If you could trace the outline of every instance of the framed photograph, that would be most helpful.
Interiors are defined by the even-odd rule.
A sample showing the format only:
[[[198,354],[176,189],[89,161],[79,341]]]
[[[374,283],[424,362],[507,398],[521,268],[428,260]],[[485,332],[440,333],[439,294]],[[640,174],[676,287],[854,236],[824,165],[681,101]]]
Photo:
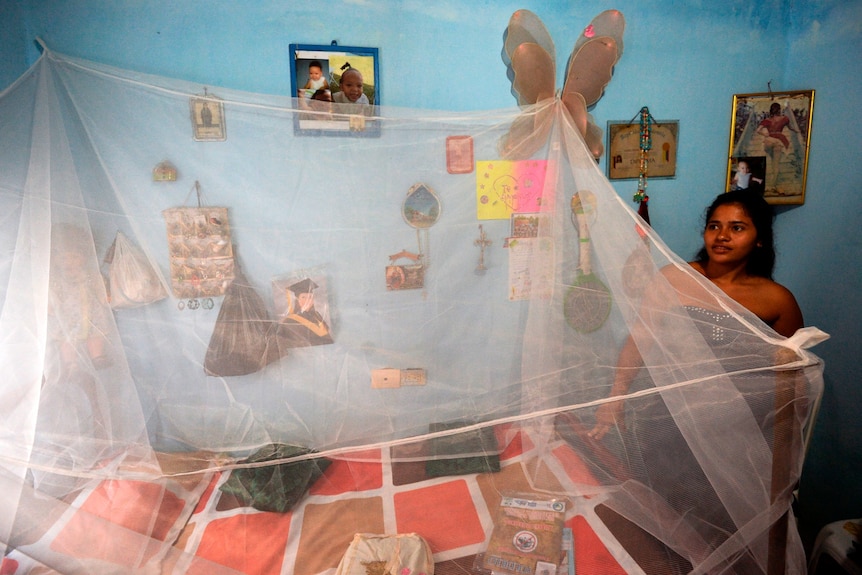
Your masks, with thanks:
[[[640,123],[609,121],[608,126],[608,152],[607,156],[608,178],[612,180],[621,179],[635,179],[639,178],[641,153],[640,142]],[[651,179],[660,178],[674,178],[676,174],[679,127],[679,122],[675,120],[662,120],[651,123],[651,146],[647,156],[648,160],[647,177]]]
[[[759,190],[770,204],[804,204],[814,100],[814,90],[799,91],[740,94],[733,95],[726,183],[726,190],[741,189]]]
[[[190,109],[193,131],[194,141],[226,141],[226,128],[223,102],[218,98],[210,94],[206,94],[190,98]]]
[[[302,135],[362,136],[379,136],[381,126],[374,118],[374,110],[380,103],[379,60],[377,48],[328,45],[290,44],[291,96],[295,98],[295,106],[299,111],[294,117],[295,133]]]

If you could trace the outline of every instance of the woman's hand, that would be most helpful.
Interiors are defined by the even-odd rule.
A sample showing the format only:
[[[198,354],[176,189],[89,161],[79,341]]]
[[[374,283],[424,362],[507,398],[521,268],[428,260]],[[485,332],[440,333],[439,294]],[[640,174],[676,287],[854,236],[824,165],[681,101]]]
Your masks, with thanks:
[[[622,399],[608,403],[603,404],[596,410],[596,418],[597,422],[593,429],[587,433],[589,438],[597,441],[602,439],[613,426],[618,426],[621,431],[625,431],[625,425],[623,403]]]

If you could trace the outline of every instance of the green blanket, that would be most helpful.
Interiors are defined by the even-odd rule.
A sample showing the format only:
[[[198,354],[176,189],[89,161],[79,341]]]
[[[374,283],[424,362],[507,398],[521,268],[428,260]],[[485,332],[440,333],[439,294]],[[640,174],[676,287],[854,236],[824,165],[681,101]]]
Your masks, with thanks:
[[[293,461],[288,459],[315,452],[305,447],[282,444],[272,444],[263,447],[244,461],[250,463],[285,460],[289,461],[258,467],[250,467],[233,470],[229,478],[219,488],[222,492],[233,495],[244,504],[263,511],[284,512],[289,511],[304,495],[306,491],[323,473],[330,464],[330,460],[324,458],[304,459]]]

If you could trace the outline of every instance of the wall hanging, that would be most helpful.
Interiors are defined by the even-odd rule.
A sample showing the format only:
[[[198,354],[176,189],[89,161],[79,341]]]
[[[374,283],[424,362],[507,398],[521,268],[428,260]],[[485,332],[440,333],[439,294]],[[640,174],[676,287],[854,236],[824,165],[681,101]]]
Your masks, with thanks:
[[[599,158],[604,151],[601,129],[596,126],[587,110],[596,104],[611,79],[614,66],[622,55],[625,20],[621,12],[614,10],[605,11],[596,16],[579,37],[569,58],[565,81],[560,95],[556,96],[555,48],[550,35],[539,17],[527,10],[515,11],[510,20],[506,31],[504,55],[512,82],[512,90],[524,112],[511,126],[507,134],[499,140],[498,149],[502,157],[508,159],[527,159],[546,144],[553,123],[554,107],[546,105],[534,108],[530,107],[541,102],[558,99],[581,134],[594,157]]]
[[[303,112],[294,116],[294,126],[296,134],[309,135],[328,135],[379,136],[380,124],[372,119],[374,107],[380,105],[379,57],[377,48],[344,46],[332,41],[332,45],[289,44],[291,93],[295,99],[295,108]]]
[[[626,122],[608,121],[608,151],[607,168],[608,178],[612,180],[639,178],[641,159],[642,117],[640,112],[631,120]],[[650,178],[674,178],[676,174],[679,125],[678,120],[656,120],[648,115],[648,125],[651,132],[651,146],[648,150],[649,174]]]
[[[765,93],[737,94],[733,96],[726,184],[726,190],[748,188],[762,193],[770,204],[804,204],[815,90],[776,92]]]
[[[198,207],[177,207],[164,210],[163,215],[166,223],[170,261],[171,288],[175,297],[189,302],[179,302],[178,306],[196,309],[201,304],[196,298],[205,298],[202,304],[205,308],[213,308],[211,298],[223,295],[227,287],[234,278],[234,261],[227,207],[209,207],[203,205],[200,184],[196,181],[193,188],[197,196]]]
[[[209,93],[205,87],[203,94],[190,98],[189,102],[193,132],[194,141],[226,141],[226,130],[224,105],[221,99]]]

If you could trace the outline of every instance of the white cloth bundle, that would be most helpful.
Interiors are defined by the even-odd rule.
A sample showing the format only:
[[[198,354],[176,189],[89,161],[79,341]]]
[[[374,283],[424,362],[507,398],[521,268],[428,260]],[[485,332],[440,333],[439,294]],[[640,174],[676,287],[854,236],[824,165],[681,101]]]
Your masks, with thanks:
[[[336,575],[368,575],[368,573],[398,575],[434,575],[434,566],[430,546],[422,537],[414,533],[393,535],[378,535],[357,533],[337,568]]]

